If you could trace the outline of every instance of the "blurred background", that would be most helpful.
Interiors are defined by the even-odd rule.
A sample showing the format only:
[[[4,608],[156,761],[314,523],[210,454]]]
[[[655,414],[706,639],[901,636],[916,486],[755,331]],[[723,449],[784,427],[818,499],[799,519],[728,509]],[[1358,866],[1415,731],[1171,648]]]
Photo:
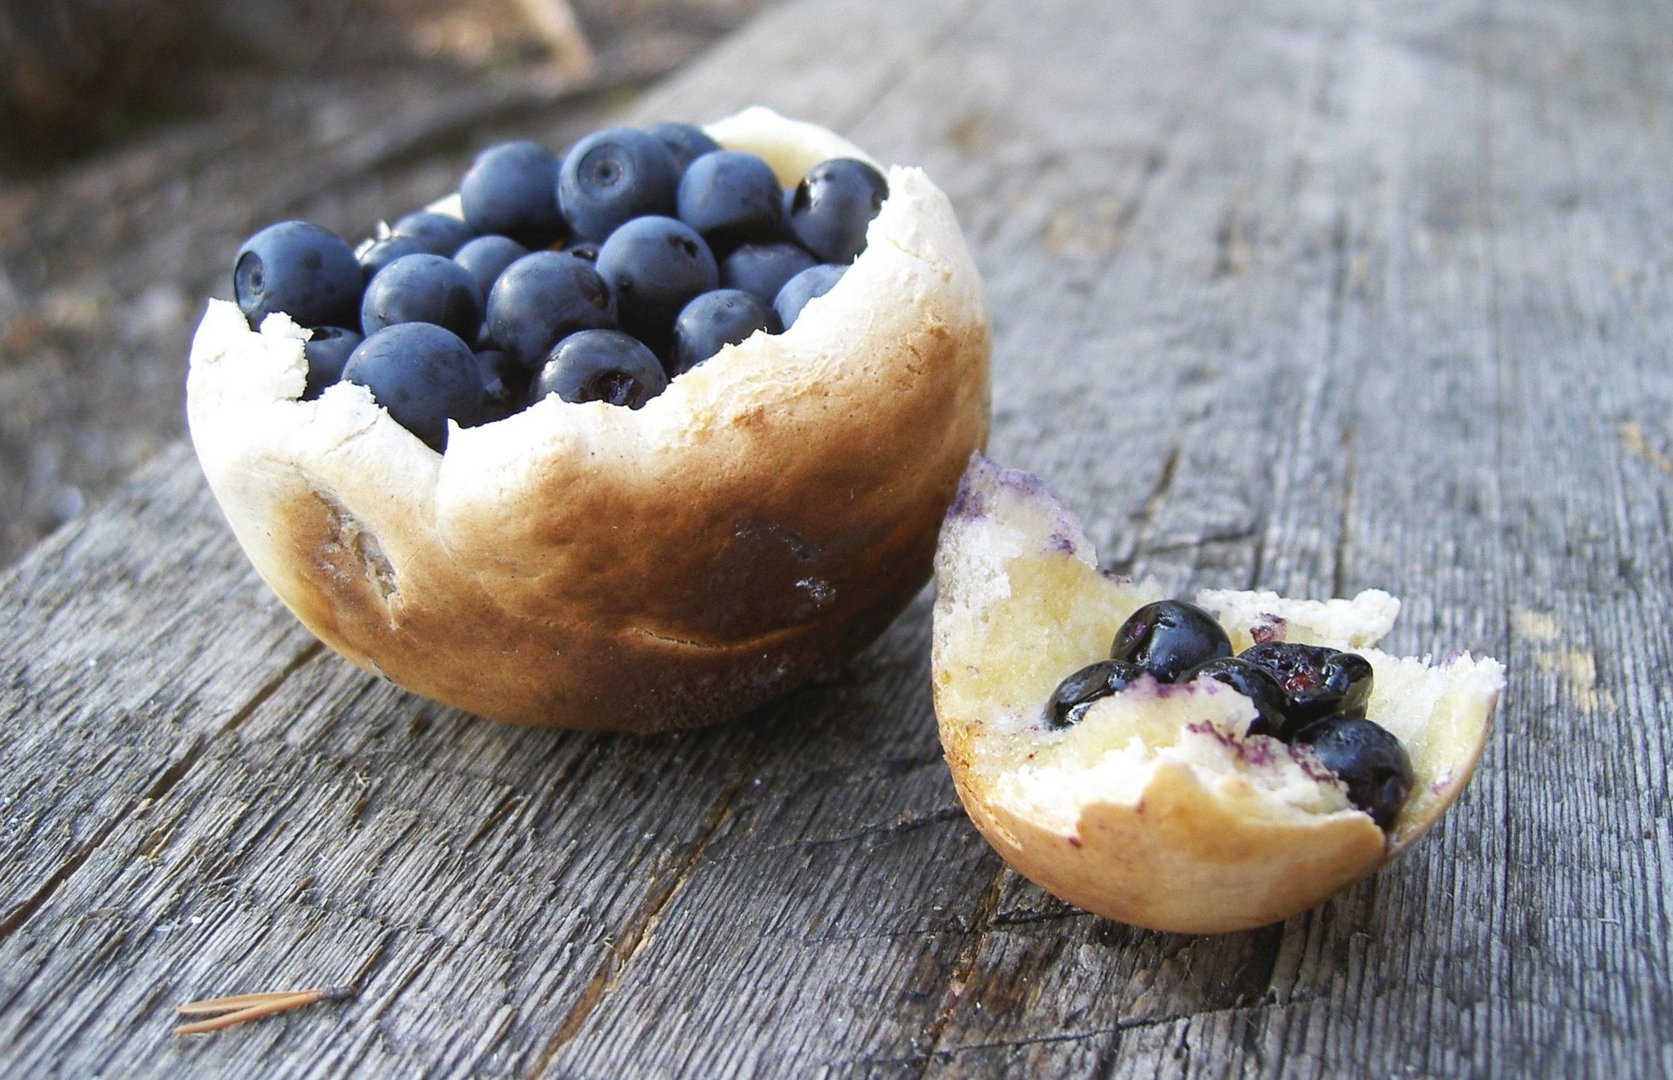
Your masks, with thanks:
[[[306,217],[354,240],[451,189],[477,149],[506,137],[530,137],[558,151],[772,0],[0,0],[0,567],[8,566],[51,530],[78,514],[152,453],[183,435],[185,351],[207,295],[228,296],[231,257],[244,237],[276,219]]]

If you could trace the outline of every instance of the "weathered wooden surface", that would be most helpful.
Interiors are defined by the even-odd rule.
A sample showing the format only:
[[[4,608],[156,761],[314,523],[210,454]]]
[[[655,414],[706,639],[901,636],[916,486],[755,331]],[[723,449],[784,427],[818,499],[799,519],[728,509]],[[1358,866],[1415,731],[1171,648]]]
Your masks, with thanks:
[[[1507,661],[1511,683],[1478,778],[1433,837],[1372,879],[1284,925],[1215,939],[1145,933],[1071,911],[1005,871],[962,817],[940,761],[927,694],[928,600],[922,599],[842,678],[724,729],[644,741],[513,730],[448,713],[360,675],[300,632],[245,568],[184,448],[162,453],[118,500],[44,544],[0,588],[8,641],[0,674],[0,1054],[10,1075],[850,1075],[1662,1075],[1673,1069],[1673,957],[1667,911],[1673,650],[1673,137],[1673,13],[1661,6],[1273,0],[1059,5],[870,2],[777,7],[634,110],[636,117],[709,116],[755,100],[838,127],[885,158],[924,163],[954,197],[989,281],[996,331],[994,455],[1044,473],[1079,507],[1109,560],[1177,587],[1258,586],[1318,595],[1380,585],[1408,599],[1395,649],[1474,648]],[[195,997],[338,982],[356,984],[358,999],[191,1041],[169,1036],[172,1006]]]

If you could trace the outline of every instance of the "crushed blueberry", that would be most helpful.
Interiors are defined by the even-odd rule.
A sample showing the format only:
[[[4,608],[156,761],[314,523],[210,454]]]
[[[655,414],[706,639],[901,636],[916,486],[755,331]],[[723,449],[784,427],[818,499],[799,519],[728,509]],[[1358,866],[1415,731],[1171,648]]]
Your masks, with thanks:
[[[1364,715],[1373,684],[1373,673],[1369,662],[1357,654],[1327,647],[1285,642],[1255,644],[1240,654],[1241,659],[1264,669],[1271,675],[1286,697],[1284,710],[1292,725],[1301,725],[1333,713]]]
[[[596,131],[559,155],[529,140],[498,143],[480,152],[459,181],[457,214],[429,208],[406,214],[355,247],[319,225],[285,221],[252,235],[239,250],[233,269],[234,296],[252,327],[281,310],[314,334],[303,346],[308,368],[303,398],[315,399],[334,381],[365,384],[396,420],[438,451],[444,449],[448,419],[465,426],[499,420],[545,396],[639,407],[675,377],[754,333],[780,334],[811,300],[829,291],[863,247],[865,231],[888,192],[882,174],[863,162],[839,158],[814,166],[794,189],[782,190],[771,167],[758,155],[726,150],[695,125],[673,123]],[[403,363],[398,348],[415,350]]]

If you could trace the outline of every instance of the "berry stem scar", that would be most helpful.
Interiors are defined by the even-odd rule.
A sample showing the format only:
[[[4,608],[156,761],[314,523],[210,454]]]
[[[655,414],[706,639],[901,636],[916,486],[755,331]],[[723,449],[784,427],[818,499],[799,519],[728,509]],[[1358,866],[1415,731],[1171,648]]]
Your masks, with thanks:
[[[325,987],[300,990],[253,993],[191,1002],[177,1007],[177,1016],[210,1018],[176,1026],[171,1033],[182,1036],[206,1033],[324,1001],[346,1001],[355,995],[350,987]]]

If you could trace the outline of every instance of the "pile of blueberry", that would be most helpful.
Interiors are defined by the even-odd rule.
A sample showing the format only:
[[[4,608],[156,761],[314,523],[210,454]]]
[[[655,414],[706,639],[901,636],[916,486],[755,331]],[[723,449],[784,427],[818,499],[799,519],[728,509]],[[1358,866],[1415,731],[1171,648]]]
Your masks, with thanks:
[[[1115,634],[1110,658],[1087,666],[1060,682],[1047,705],[1047,723],[1057,729],[1077,724],[1094,701],[1120,691],[1147,675],[1162,683],[1186,683],[1203,676],[1225,683],[1254,702],[1257,714],[1248,734],[1271,736],[1291,745],[1309,745],[1317,759],[1345,784],[1349,800],[1387,831],[1410,795],[1414,777],[1408,755],[1396,737],[1364,716],[1373,683],[1373,669],[1362,656],[1321,646],[1276,642],[1256,644],[1234,657],[1228,635],[1213,616],[1199,606],[1177,599],[1146,604],[1127,619]]]
[[[279,310],[314,332],[306,345],[308,398],[339,380],[364,385],[398,422],[438,451],[443,450],[449,418],[465,427],[498,419],[548,395],[639,408],[677,376],[757,331],[777,334],[790,326],[808,302],[830,290],[865,245],[866,228],[888,195],[885,178],[871,165],[848,157],[818,163],[792,190],[782,190],[764,159],[723,149],[697,126],[665,123],[645,129],[610,128],[581,139],[562,158],[529,141],[508,142],[483,150],[459,184],[464,219],[422,210],[397,220],[386,236],[355,249],[323,227],[291,220],[261,230],[242,245],[233,268],[236,300],[253,327]]]

